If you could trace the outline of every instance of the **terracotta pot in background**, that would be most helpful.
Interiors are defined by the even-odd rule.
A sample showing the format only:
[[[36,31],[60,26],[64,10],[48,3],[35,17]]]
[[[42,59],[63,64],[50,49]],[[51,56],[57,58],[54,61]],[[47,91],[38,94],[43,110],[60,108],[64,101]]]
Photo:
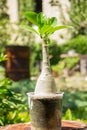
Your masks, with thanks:
[[[30,51],[29,47],[25,46],[15,46],[11,45],[13,46],[7,46],[6,49],[7,60],[6,63],[6,77],[8,77],[13,80],[16,81],[23,79],[25,79],[30,78],[29,63],[30,55]]]

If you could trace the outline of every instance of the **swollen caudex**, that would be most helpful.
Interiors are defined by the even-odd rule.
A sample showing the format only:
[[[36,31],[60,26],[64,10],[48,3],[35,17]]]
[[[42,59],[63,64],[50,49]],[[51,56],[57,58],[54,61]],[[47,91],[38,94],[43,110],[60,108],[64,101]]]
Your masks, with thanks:
[[[50,66],[50,62],[48,56],[48,47],[45,41],[43,40],[42,44],[42,48],[43,60],[42,70],[40,75],[37,81],[36,87],[35,89],[35,93],[36,95],[40,95],[55,94],[56,92],[56,87],[55,82],[52,76]]]

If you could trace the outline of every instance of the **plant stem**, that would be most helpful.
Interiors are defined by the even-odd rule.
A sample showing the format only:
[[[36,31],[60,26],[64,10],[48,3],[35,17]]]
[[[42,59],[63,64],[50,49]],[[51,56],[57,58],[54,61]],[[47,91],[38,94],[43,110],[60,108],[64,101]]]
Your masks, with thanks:
[[[47,73],[45,74],[51,73],[50,64],[49,58],[48,55],[48,46],[45,39],[43,39],[42,44],[42,50],[43,60],[42,69],[42,73]]]
[[[46,43],[46,40],[44,39],[42,39],[42,49],[43,59],[42,70],[40,75],[37,81],[36,87],[35,90],[35,94],[41,95],[48,94],[52,94],[56,93],[56,87],[55,82],[52,76],[50,67],[50,63],[48,55],[48,47]]]

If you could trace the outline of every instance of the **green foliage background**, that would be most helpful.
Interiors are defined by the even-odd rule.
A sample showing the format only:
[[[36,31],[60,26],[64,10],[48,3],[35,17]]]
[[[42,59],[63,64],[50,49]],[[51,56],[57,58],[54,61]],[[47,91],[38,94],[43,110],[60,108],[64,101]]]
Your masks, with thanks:
[[[33,11],[35,8],[35,0],[19,0],[19,15],[20,21],[22,21],[26,22],[24,15],[25,12],[29,11]]]
[[[78,36],[70,40],[66,43],[61,46],[61,53],[66,53],[70,50],[74,49],[76,52],[76,53],[83,54],[87,54],[87,39],[86,41],[87,37],[87,36],[83,35],[78,35]]]
[[[71,0],[71,4],[70,2],[71,6],[70,11],[69,15],[70,13],[71,24],[72,24],[74,28],[73,33],[72,32],[73,37],[80,35],[86,35],[87,33],[87,1],[85,0],[86,1],[82,0]]]
[[[0,52],[3,52],[4,50],[5,45],[7,44],[10,37],[10,36],[7,30],[9,23],[9,17],[7,13],[6,14],[7,10],[6,0],[1,0],[0,3]]]
[[[86,123],[87,123],[87,115],[86,117],[87,113],[87,100],[86,102],[87,98],[87,91],[81,91],[72,89],[72,91],[70,90],[65,90],[65,94],[63,100],[63,119],[68,120],[77,120],[82,121]]]
[[[11,84],[12,86],[12,81],[10,79],[6,78],[3,76],[4,77],[0,78],[0,125],[2,126],[7,124],[11,124],[21,122],[25,122],[29,120],[29,118],[27,118],[26,120],[27,115],[29,117],[28,115],[29,114],[24,112],[29,110],[28,109],[27,104],[24,105],[25,99],[26,98],[22,97],[22,94],[18,93],[15,92],[10,89]],[[6,60],[5,56],[4,55],[0,55],[0,63],[5,60]],[[1,71],[0,74],[2,73]]]

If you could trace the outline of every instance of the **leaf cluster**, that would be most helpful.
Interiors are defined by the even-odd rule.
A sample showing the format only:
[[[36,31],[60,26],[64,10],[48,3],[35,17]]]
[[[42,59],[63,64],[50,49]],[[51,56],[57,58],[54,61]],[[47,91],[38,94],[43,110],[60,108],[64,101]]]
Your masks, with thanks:
[[[22,25],[22,28],[27,29],[25,30],[29,31],[33,33],[36,33],[38,35],[42,38],[46,39],[47,38],[56,31],[62,29],[69,27],[70,26],[58,26],[57,23],[58,25],[57,18],[55,17],[47,18],[43,12],[38,13],[32,12],[26,12],[25,14],[25,18],[26,17],[28,21],[37,26],[38,29],[36,31],[33,27],[26,25]]]

